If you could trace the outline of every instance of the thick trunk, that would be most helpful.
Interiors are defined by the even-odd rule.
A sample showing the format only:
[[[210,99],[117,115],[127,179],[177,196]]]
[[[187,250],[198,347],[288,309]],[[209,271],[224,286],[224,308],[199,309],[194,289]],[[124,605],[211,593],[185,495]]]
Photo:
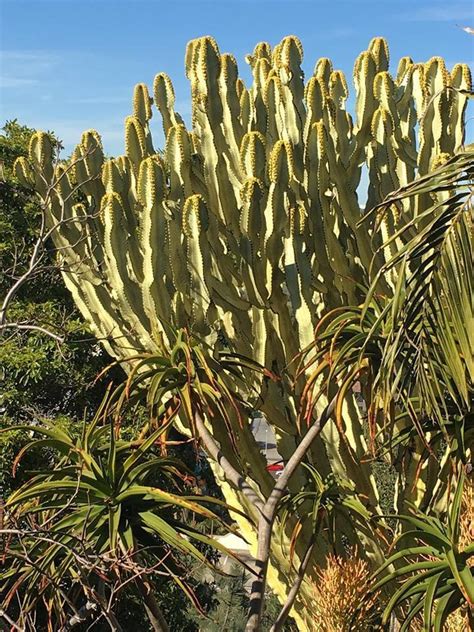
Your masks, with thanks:
[[[258,574],[252,585],[249,614],[246,628],[246,632],[258,632],[260,628],[266,585],[271,543],[272,529],[276,516],[279,503],[286,491],[290,478],[301,463],[309,448],[333,413],[337,397],[334,397],[318,419],[314,422],[297,447],[283,470],[263,508],[258,527],[258,541],[256,563]]]

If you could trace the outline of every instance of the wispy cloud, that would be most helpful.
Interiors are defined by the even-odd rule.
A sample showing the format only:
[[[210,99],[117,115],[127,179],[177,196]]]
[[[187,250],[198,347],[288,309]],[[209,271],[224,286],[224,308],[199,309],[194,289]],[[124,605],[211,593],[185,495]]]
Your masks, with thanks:
[[[27,120],[27,124],[35,129],[48,130],[52,130],[55,134],[62,142],[65,148],[64,155],[69,154],[79,142],[84,131],[94,127],[101,136],[106,152],[116,155],[124,152],[124,136],[123,121],[119,120],[115,123],[111,124],[106,121],[102,121],[95,119],[75,119],[69,120],[58,118],[50,119],[44,118],[38,119],[32,118]]]
[[[58,62],[59,56],[49,51],[41,50],[25,50],[5,49],[0,51],[0,60],[4,63],[27,63],[34,64],[36,67],[41,66],[45,66],[49,67],[53,63]]]
[[[84,131],[91,128],[90,121],[78,122],[72,124],[68,122],[61,121],[56,123],[52,128],[60,139],[61,139],[66,147],[73,146],[79,142]],[[95,128],[100,135],[106,149],[107,149],[110,143],[116,146],[118,142],[123,141],[124,135],[124,131],[118,126],[109,126],[96,124]]]
[[[429,6],[415,8],[409,11],[399,14],[399,17],[406,21],[421,22],[474,22],[474,9],[471,2],[462,3],[432,4]]]
[[[348,27],[343,26],[339,27],[330,28],[321,35],[319,37],[326,39],[340,39],[356,34],[356,29],[352,27],[346,26]]]
[[[131,98],[127,96],[111,96],[106,95],[102,96],[86,97],[81,97],[65,101],[68,103],[75,103],[81,105],[96,105],[119,104],[131,102]]]
[[[54,68],[59,61],[58,56],[46,51],[12,50],[2,50],[0,53],[0,87],[3,89],[14,89],[27,87],[39,84],[42,78]]]
[[[29,78],[25,78],[5,76],[0,76],[0,89],[19,88],[27,87],[39,84],[39,82],[37,79]]]

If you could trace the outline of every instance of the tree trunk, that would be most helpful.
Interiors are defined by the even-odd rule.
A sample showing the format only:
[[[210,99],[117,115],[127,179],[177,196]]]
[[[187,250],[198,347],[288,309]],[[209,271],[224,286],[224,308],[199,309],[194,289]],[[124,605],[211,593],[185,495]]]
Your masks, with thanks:
[[[138,589],[143,599],[148,618],[153,628],[154,632],[169,632],[169,627],[159,606],[152,592],[149,584],[143,580],[142,576],[138,576],[135,582]]]

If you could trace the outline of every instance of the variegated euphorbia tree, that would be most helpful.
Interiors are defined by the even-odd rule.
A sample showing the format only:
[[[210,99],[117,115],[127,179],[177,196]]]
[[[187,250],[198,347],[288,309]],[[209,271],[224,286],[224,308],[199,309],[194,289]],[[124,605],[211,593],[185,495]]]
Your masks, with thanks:
[[[135,87],[132,115],[125,122],[125,155],[106,161],[97,131],[85,132],[69,166],[55,163],[47,134],[33,136],[29,160],[18,159],[17,175],[34,185],[50,209],[51,224],[62,220],[54,238],[65,281],[82,313],[109,352],[122,362],[141,353],[160,353],[169,343],[169,328],[187,328],[217,352],[223,348],[251,358],[282,378],[278,381],[254,376],[246,392],[240,383],[235,386],[253,408],[265,414],[276,435],[279,454],[287,461],[307,430],[299,421],[304,380],[295,380],[299,363],[291,361],[312,342],[314,329],[323,313],[342,305],[360,303],[373,265],[380,267],[390,252],[375,251],[385,235],[393,234],[397,220],[395,209],[385,215],[382,233],[371,234],[370,225],[357,225],[364,211],[359,200],[367,198],[365,211],[380,203],[389,192],[409,182],[455,152],[463,144],[466,101],[471,82],[468,66],[459,63],[449,72],[439,56],[421,64],[402,57],[395,75],[390,74],[387,42],[374,38],[354,63],[355,114],[346,109],[350,91],[343,73],[322,57],[306,81],[301,68],[303,52],[298,38],[290,36],[273,48],[261,42],[247,58],[254,77],[249,88],[238,75],[237,62],[231,54],[221,54],[211,36],[190,41],[186,54],[186,73],[191,85],[192,119],[189,130],[176,110],[172,82],[163,72],[155,76],[152,99],[144,83]],[[329,422],[306,452],[305,461],[315,466],[323,477],[332,474],[350,481],[370,512],[379,513],[379,491],[367,453],[366,432],[356,404],[347,398],[337,426]],[[265,501],[274,485],[248,423],[235,425],[238,452],[217,418],[205,420],[206,427],[234,469],[245,474],[256,496]],[[409,498],[420,504],[432,491],[438,470],[434,464],[422,469],[417,488],[406,480],[406,468],[417,469],[419,455],[415,449],[411,462],[398,464],[397,501]],[[269,583],[283,599],[292,580],[287,537],[272,539]],[[229,504],[239,504],[256,520],[259,511],[218,465],[214,466]],[[154,147],[149,126],[153,103],[161,114],[166,141],[163,152]],[[350,540],[362,541],[366,555],[372,560],[380,558],[379,546],[361,531],[347,532]],[[432,201],[429,195],[406,202],[405,216],[420,214]],[[301,631],[311,626],[305,615],[305,584],[294,609]],[[298,468],[289,483],[289,490],[298,491],[306,480],[306,469]],[[303,528],[295,551],[301,558],[311,533]],[[255,529],[239,519],[243,534],[255,545]],[[387,275],[381,282],[380,291],[390,294],[394,279]],[[326,555],[321,537],[313,559]]]

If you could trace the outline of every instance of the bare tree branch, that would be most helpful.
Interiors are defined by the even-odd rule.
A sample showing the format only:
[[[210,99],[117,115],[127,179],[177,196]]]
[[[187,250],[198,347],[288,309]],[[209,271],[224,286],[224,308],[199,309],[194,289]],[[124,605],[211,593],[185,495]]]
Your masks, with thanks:
[[[10,322],[0,325],[0,331],[8,329],[22,330],[39,332],[52,338],[59,343],[64,342],[64,336],[56,334],[52,331],[45,328],[41,326],[37,325],[22,323]]]
[[[84,532],[79,538],[70,533],[56,532],[59,539],[54,538],[44,526],[46,522],[41,527],[29,528],[17,525],[11,528],[0,529],[0,535],[15,536],[23,552],[9,549],[10,555],[22,560],[46,577],[50,586],[52,583],[72,612],[63,611],[65,620],[57,622],[58,630],[65,632],[70,630],[94,617],[95,622],[100,618],[104,618],[113,632],[122,632],[122,628],[114,612],[119,597],[126,585],[132,583],[136,585],[143,599],[147,615],[155,632],[170,632],[167,624],[147,577],[156,574],[169,577],[170,573],[165,563],[171,552],[166,552],[163,557],[151,566],[144,565],[141,560],[142,553],[146,552],[146,548],[123,553],[117,557],[117,551],[109,551],[99,554],[87,545]],[[29,553],[32,543],[43,542],[61,547],[75,560],[76,580],[81,586],[83,595],[87,602],[78,609],[52,577],[32,559]],[[19,631],[26,632],[19,624],[20,620],[14,623],[4,610],[0,610],[0,614]],[[21,623],[27,621],[30,613],[26,611],[20,599],[19,605]],[[97,587],[89,582],[89,578],[94,576],[100,578]],[[72,539],[72,543],[66,543],[60,538],[65,535]],[[35,625],[30,622],[28,629],[35,630]],[[161,565],[165,570],[159,571]],[[39,590],[38,599],[42,596]],[[10,521],[14,518],[10,515]]]
[[[315,538],[314,534],[309,543],[298,570],[296,578],[288,594],[285,602],[275,622],[269,632],[281,632],[292,608],[295,600],[297,596],[303,580],[315,546]]]
[[[10,626],[19,632],[25,632],[24,628],[17,625],[7,614],[3,609],[0,609],[0,618],[4,618]]]
[[[256,562],[258,574],[252,585],[250,601],[249,615],[246,627],[246,632],[259,632],[262,615],[271,543],[272,528],[275,520],[279,503],[286,491],[290,478],[301,463],[312,443],[316,439],[334,411],[337,399],[336,395],[315,422],[311,425],[285,466],[264,506],[259,520],[258,531],[258,540]]]
[[[90,214],[81,217],[65,217],[65,202],[72,196],[86,183],[97,179],[96,175],[73,187],[65,201],[59,196],[61,206],[61,217],[51,225],[48,220],[49,208],[53,194],[63,177],[78,163],[94,152],[96,148],[93,148],[78,159],[69,163],[59,177],[55,175],[50,183],[43,179],[46,186],[46,193],[40,205],[40,223],[39,230],[31,251],[26,269],[20,276],[16,277],[19,255],[16,246],[13,266],[11,271],[12,283],[0,303],[0,331],[10,329],[36,331],[48,336],[60,343],[64,341],[64,336],[60,336],[50,329],[37,324],[22,323],[8,320],[8,311],[13,301],[18,295],[23,286],[34,278],[51,268],[50,264],[45,262],[48,243],[54,233],[69,223],[86,223],[96,215]],[[59,153],[54,164],[58,166],[59,162]]]

